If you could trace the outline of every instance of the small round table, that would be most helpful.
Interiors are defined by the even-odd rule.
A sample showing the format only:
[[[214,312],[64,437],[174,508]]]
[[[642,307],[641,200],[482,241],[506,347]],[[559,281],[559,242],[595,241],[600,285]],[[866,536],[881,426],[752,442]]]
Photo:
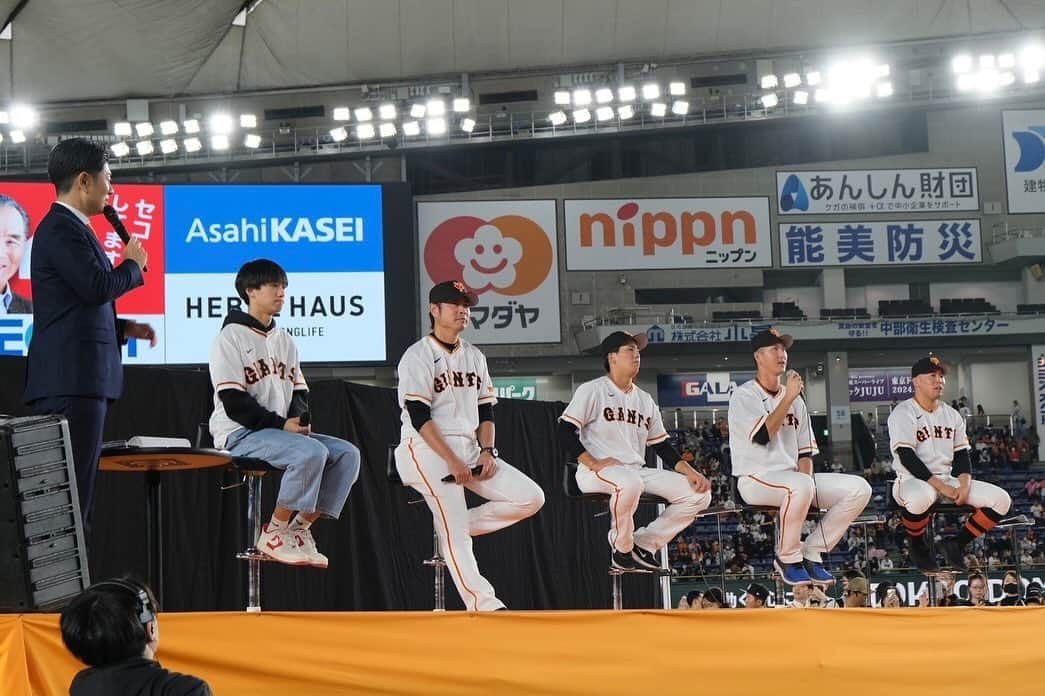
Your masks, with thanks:
[[[114,472],[144,472],[146,488],[146,536],[148,580],[158,599],[162,604],[163,588],[163,546],[161,530],[161,472],[228,467],[233,455],[225,451],[205,448],[179,447],[140,447],[122,446],[103,449],[99,463],[99,470]]]

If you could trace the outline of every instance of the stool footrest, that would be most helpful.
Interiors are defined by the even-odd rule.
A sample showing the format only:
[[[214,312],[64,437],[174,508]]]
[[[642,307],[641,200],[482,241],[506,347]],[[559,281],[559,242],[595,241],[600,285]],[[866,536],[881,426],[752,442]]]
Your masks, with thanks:
[[[240,560],[255,561],[261,561],[270,562],[275,560],[268,556],[252,549],[247,549],[238,553],[237,553],[235,557]]]

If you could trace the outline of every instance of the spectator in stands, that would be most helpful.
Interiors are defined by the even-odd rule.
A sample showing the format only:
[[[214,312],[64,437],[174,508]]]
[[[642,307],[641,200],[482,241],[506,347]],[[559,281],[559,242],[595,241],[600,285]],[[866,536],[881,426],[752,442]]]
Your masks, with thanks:
[[[880,571],[891,571],[895,568],[892,559],[888,556],[884,556],[879,562],[878,566]]]
[[[981,417],[985,416],[985,412],[983,408],[982,404],[977,404],[976,411],[976,413],[977,417]]]
[[[897,587],[891,583],[887,582],[882,582],[877,586],[876,595],[880,608],[899,608],[905,605]]]
[[[1019,421],[1022,416],[1021,409],[1019,405],[1018,400],[1014,400],[1011,413],[1011,419],[1014,425]]]
[[[1041,584],[1035,581],[1028,584],[1025,596],[1025,604],[1029,606],[1033,605],[1038,606],[1042,606],[1042,599],[1043,589]]]
[[[792,608],[832,608],[837,606],[835,600],[824,593],[822,585],[803,584],[793,586],[793,600],[787,605]]]
[[[719,609],[728,608],[721,589],[717,587],[710,587],[704,594],[701,600],[702,609]]]
[[[703,592],[699,590],[691,590],[685,595],[686,607],[689,610],[698,610],[702,609],[702,602]]]
[[[1020,580],[1015,570],[1007,570],[1004,576],[1002,587],[1003,595],[1002,599],[998,602],[998,606],[1024,606],[1025,602],[1020,596]]]
[[[994,606],[987,598],[988,593],[987,588],[987,579],[982,573],[972,573],[968,579],[969,603],[973,607]]]
[[[167,671],[154,658],[159,645],[158,606],[154,595],[149,587],[130,578],[119,578],[96,583],[74,598],[61,613],[60,626],[63,643],[72,654],[88,666],[74,677],[69,690],[70,696],[156,696],[161,694],[175,696],[210,696],[211,692],[207,684],[196,677]]]
[[[747,587],[744,599],[744,608],[751,609],[762,608],[766,608],[769,595],[769,590],[759,583],[753,582]]]
[[[849,579],[843,593],[843,602],[842,606],[845,608],[859,608],[866,607],[868,603],[869,593],[869,585],[867,579],[862,576],[859,576]]]

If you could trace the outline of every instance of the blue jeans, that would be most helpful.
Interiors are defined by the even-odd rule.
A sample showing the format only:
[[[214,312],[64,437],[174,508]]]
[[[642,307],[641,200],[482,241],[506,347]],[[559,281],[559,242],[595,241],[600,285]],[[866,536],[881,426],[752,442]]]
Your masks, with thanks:
[[[360,472],[360,452],[353,444],[335,437],[313,433],[307,436],[271,428],[255,431],[242,428],[229,435],[225,448],[234,455],[261,459],[284,472],[277,497],[277,506],[306,514],[317,512],[326,517],[337,519]]]

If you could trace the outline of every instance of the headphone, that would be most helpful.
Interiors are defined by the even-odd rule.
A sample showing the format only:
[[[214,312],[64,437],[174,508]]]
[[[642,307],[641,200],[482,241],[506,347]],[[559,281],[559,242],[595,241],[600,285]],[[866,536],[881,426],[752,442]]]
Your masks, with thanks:
[[[143,628],[155,620],[155,614],[148,595],[144,588],[127,581],[116,579],[99,582],[92,586],[91,589],[109,586],[110,587],[119,587],[131,593],[135,596],[137,604],[136,610],[138,613],[137,617]]]

